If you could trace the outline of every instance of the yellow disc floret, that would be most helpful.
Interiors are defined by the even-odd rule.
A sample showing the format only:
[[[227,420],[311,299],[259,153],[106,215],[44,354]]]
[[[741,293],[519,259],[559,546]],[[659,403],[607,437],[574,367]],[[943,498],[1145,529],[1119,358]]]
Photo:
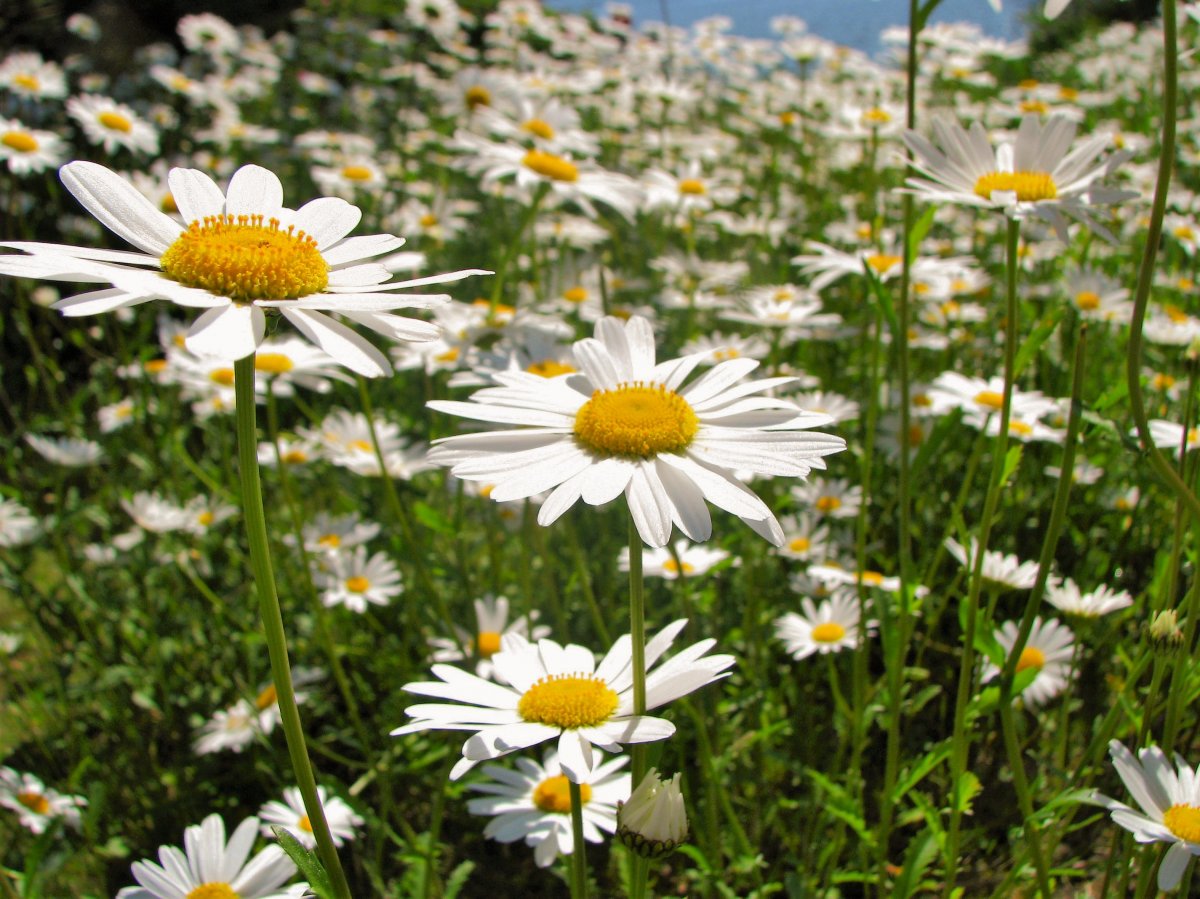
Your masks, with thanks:
[[[571,808],[569,789],[569,782],[565,775],[560,774],[546,778],[539,783],[533,792],[533,801],[537,808],[545,812],[566,814],[570,814]],[[580,784],[580,795],[581,801],[584,805],[591,799],[592,790],[589,784]]]
[[[706,185],[701,181],[697,179],[682,179],[678,185],[678,189],[681,194],[696,195],[704,195],[707,191]]]
[[[257,354],[255,358],[255,369],[266,374],[284,374],[295,368],[292,359],[287,355],[279,353],[266,352]]]
[[[1170,807],[1163,813],[1163,824],[1176,836],[1185,841],[1192,843],[1200,843],[1200,809],[1194,806],[1177,804]]]
[[[831,622],[824,622],[813,627],[811,634],[812,639],[817,642],[829,644],[837,642],[843,639],[846,635],[846,630],[840,623],[829,621]]]
[[[361,576],[353,576],[345,580],[345,586],[347,590],[353,593],[360,594],[367,592],[370,588],[371,584],[369,579]]]
[[[976,394],[974,398],[975,403],[981,406],[997,411],[1001,409],[1003,405],[1003,395],[995,391],[985,390]]]
[[[890,254],[873,254],[865,257],[865,262],[878,274],[883,275],[902,262],[902,257]]]
[[[1018,673],[1031,668],[1035,669],[1039,671],[1044,667],[1046,661],[1044,653],[1036,647],[1028,646],[1023,649],[1017,663],[1016,670]]]
[[[193,222],[162,255],[160,264],[165,275],[179,283],[238,301],[261,299],[294,299],[319,292],[328,285],[329,268],[312,237],[290,226],[282,229],[278,219],[265,220],[261,215],[221,215]]]
[[[19,131],[6,131],[0,138],[0,143],[20,153],[30,153],[36,151],[39,145],[35,137],[27,132]]]
[[[1088,311],[1092,311],[1098,309],[1101,303],[1101,298],[1096,292],[1085,290],[1077,293],[1075,297],[1076,304],[1081,310]]]
[[[478,634],[476,640],[476,649],[480,657],[485,658],[489,658],[495,654],[500,650],[502,636],[499,632],[491,631],[485,631]]]
[[[480,85],[473,85],[464,92],[464,100],[467,106],[472,110],[482,106],[492,106],[492,96],[490,91],[486,88]]]
[[[349,165],[341,168],[341,176],[347,180],[358,182],[364,182],[372,180],[374,173],[372,169],[366,166],[358,165]]]
[[[1014,192],[1019,202],[1034,202],[1055,199],[1058,195],[1057,186],[1050,174],[1043,172],[1030,172],[992,172],[981,176],[976,182],[974,189],[975,194],[987,200],[991,199],[993,192]]]
[[[663,453],[679,452],[689,446],[699,429],[699,420],[692,408],[683,397],[661,385],[647,385],[640,381],[621,385],[613,390],[597,390],[577,412],[574,424],[574,435],[580,444],[598,455],[647,458]]]
[[[573,729],[598,725],[609,719],[618,707],[618,695],[602,680],[586,674],[549,675],[540,679],[523,694],[518,704],[517,711],[525,721],[544,724],[563,729]]]
[[[297,823],[299,829],[308,833],[313,833],[313,828],[309,816],[306,814],[301,816]]]
[[[240,895],[231,888],[227,883],[219,882],[209,882],[196,887],[186,894],[185,899],[240,899]]]
[[[532,363],[526,368],[526,371],[546,378],[550,378],[565,374],[577,372],[577,369],[570,365],[553,359],[545,359],[540,361]]]
[[[260,692],[255,701],[256,708],[260,711],[264,711],[277,703],[278,699],[277,691],[274,684],[270,684]]]
[[[50,803],[47,797],[40,793],[35,791],[23,791],[17,793],[15,798],[20,805],[39,815],[47,815],[50,810]]]
[[[116,131],[123,133],[129,133],[132,129],[132,123],[129,118],[118,113],[110,111],[106,111],[99,114],[97,118],[100,124],[109,130]]]
[[[525,131],[545,140],[552,140],[555,134],[554,128],[548,123],[542,119],[534,118],[524,122],[521,127]]]
[[[527,152],[522,160],[523,165],[540,175],[555,181],[568,182],[574,182],[578,180],[578,169],[576,165],[562,157],[535,149]]]

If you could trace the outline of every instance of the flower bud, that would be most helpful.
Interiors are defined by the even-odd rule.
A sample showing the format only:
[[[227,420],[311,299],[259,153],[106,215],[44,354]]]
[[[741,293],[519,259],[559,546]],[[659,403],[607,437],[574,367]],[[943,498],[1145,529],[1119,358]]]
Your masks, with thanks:
[[[656,769],[651,768],[626,802],[617,804],[617,837],[624,845],[645,858],[655,858],[668,855],[687,839],[688,821],[679,784],[680,775],[676,773],[669,781],[661,781]]]
[[[1158,613],[1147,628],[1148,637],[1156,653],[1162,655],[1169,655],[1175,653],[1182,646],[1184,635],[1178,624],[1176,610],[1165,610]]]

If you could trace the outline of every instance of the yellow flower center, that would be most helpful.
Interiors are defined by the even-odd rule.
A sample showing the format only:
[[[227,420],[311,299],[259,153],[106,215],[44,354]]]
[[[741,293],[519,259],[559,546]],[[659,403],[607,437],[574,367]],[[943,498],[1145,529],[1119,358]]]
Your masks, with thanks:
[[[1032,435],[1034,430],[1031,424],[1018,420],[1011,420],[1009,424],[1009,432],[1024,437],[1028,437]]]
[[[208,378],[213,382],[226,387],[233,386],[235,377],[233,368],[222,368],[211,371]]]
[[[523,123],[521,127],[523,130],[545,140],[549,140],[553,139],[555,132],[552,126],[544,120],[537,118],[533,118]]]
[[[356,165],[342,167],[341,172],[342,177],[348,180],[362,182],[370,181],[373,177],[374,173],[369,167]]]
[[[680,565],[673,559],[667,559],[662,564],[662,569],[666,572],[677,575],[680,571]],[[694,565],[686,561],[682,563],[682,573],[687,574],[694,573],[695,569]]]
[[[146,372],[152,374],[157,374],[166,370],[168,366],[167,359],[155,359],[146,361],[143,367]]]
[[[13,79],[13,83],[17,86],[29,91],[38,91],[40,88],[40,80],[35,76],[28,74],[16,74]]]
[[[779,114],[778,118],[781,125],[788,126],[795,124],[798,119],[797,113],[790,111],[786,111]]]
[[[209,882],[196,887],[186,894],[185,899],[240,899],[240,895],[227,884],[222,882]]]
[[[1176,379],[1170,375],[1162,373],[1154,374],[1152,381],[1152,386],[1157,390],[1167,390],[1175,385]]]
[[[539,362],[532,363],[527,367],[526,371],[543,377],[548,378],[577,371],[573,366],[550,359],[546,359]]]
[[[1082,291],[1076,294],[1075,300],[1077,305],[1081,310],[1090,311],[1097,309],[1100,305],[1101,299],[1099,295],[1092,291]]]
[[[1036,79],[1029,78],[1021,80],[1018,84],[1019,88],[1027,91],[1035,89],[1039,86],[1040,82]]]
[[[196,519],[198,524],[204,527],[207,527],[213,523],[215,517],[211,511],[204,511],[199,514]]]
[[[424,214],[419,220],[419,225],[423,228],[428,229],[433,227],[438,224],[438,220],[437,216],[431,213]]]
[[[817,499],[815,505],[818,510],[824,513],[835,511],[841,507],[842,503],[841,499],[835,496],[822,496]]]
[[[689,446],[698,431],[699,420],[692,408],[682,396],[660,385],[649,386],[641,382],[623,384],[613,390],[597,390],[576,414],[573,431],[578,443],[598,455],[649,458],[662,453],[678,452]]]
[[[914,424],[910,426],[908,433],[908,445],[911,447],[918,447],[924,442],[925,436],[923,428],[918,424]]]
[[[365,440],[358,439],[350,441],[347,445],[348,448],[362,452],[372,452],[373,448],[372,444]]]
[[[39,144],[33,136],[27,132],[19,131],[6,131],[0,138],[0,143],[20,153],[31,153],[38,149]]]
[[[1025,114],[1046,114],[1049,110],[1049,105],[1043,101],[1034,99],[1023,101],[1019,104],[1020,111]]]
[[[179,211],[176,201],[172,193],[168,192],[162,198],[160,202],[160,208],[164,213],[171,214],[178,213]]]
[[[1003,405],[1003,395],[995,391],[985,390],[976,394],[974,398],[975,403],[993,410],[1000,410]]]
[[[256,708],[260,711],[264,711],[277,703],[278,699],[277,691],[274,684],[270,684],[260,692],[255,701]]]
[[[330,533],[322,536],[318,539],[317,543],[324,548],[329,549],[336,549],[340,547],[341,543],[341,539],[340,535],[334,533]]]
[[[169,79],[169,83],[172,89],[182,92],[189,90],[192,85],[192,81],[185,76],[179,74],[175,74]]]
[[[16,797],[18,803],[38,815],[47,815],[50,810],[50,804],[48,798],[40,793],[33,791],[17,792]]]
[[[493,631],[485,631],[478,634],[476,640],[476,650],[479,656],[483,658],[489,658],[499,651],[501,647],[501,633]]]
[[[313,833],[313,828],[309,816],[306,814],[301,816],[297,823],[299,829],[308,833]]]
[[[879,586],[883,583],[884,575],[878,571],[866,570],[859,575],[859,579],[862,583],[873,586]]]
[[[440,353],[434,355],[433,360],[439,362],[454,362],[459,358],[460,352],[459,347],[450,347],[450,348]]]
[[[1176,836],[1185,841],[1192,843],[1200,843],[1200,808],[1189,805],[1173,805],[1163,813],[1163,824]]]
[[[277,218],[265,222],[261,215],[235,217],[223,214],[193,222],[162,255],[160,264],[165,275],[182,284],[235,300],[274,299],[293,299],[319,292],[327,286],[329,269],[313,238],[291,226],[283,231]]]
[[[361,576],[353,576],[345,580],[345,586],[347,590],[353,593],[360,594],[365,593],[371,586],[369,579]]]
[[[113,131],[118,131],[122,133],[129,133],[132,129],[132,123],[129,118],[118,113],[110,111],[106,111],[98,114],[98,121],[106,128]]]
[[[283,457],[283,461],[287,464],[298,464],[306,462],[308,458],[307,454],[301,450],[294,449],[287,452]]]
[[[788,548],[792,551],[800,553],[808,551],[811,547],[811,540],[807,537],[802,536],[793,538],[788,543]]]
[[[1079,90],[1066,86],[1059,86],[1059,98],[1065,101],[1074,101],[1078,99],[1079,95]]]
[[[571,162],[559,156],[538,150],[530,150],[525,155],[522,161],[524,166],[542,176],[556,181],[569,182],[574,182],[578,180],[578,168]]]
[[[880,108],[876,107],[867,110],[862,114],[861,119],[862,124],[870,126],[877,126],[888,123],[892,120],[892,116],[886,111]]]
[[[1164,312],[1171,321],[1181,324],[1187,322],[1188,318],[1188,314],[1180,308],[1172,304],[1166,304],[1164,307]]]
[[[1195,238],[1195,233],[1191,227],[1185,225],[1174,228],[1173,234],[1177,238],[1183,240],[1191,240]]]
[[[491,106],[492,100],[490,91],[485,87],[478,85],[473,85],[465,91],[464,98],[468,107],[473,110],[481,106]]]
[[[870,267],[880,275],[884,274],[894,267],[902,262],[901,256],[886,254],[873,254],[866,257],[865,261]]]
[[[541,811],[553,813],[569,814],[571,810],[569,787],[569,782],[566,776],[562,774],[546,778],[539,783],[533,792],[533,802]],[[586,804],[591,798],[592,790],[589,784],[580,784],[580,791],[581,803]]]
[[[525,721],[539,723],[564,729],[572,729],[597,725],[609,719],[619,704],[618,696],[604,681],[589,675],[549,675],[540,679],[523,694],[518,704],[518,712]]]
[[[1058,194],[1056,185],[1050,174],[1043,172],[991,172],[980,177],[975,184],[974,194],[990,201],[993,192],[1014,192],[1019,202],[1034,202],[1056,198]]]
[[[1018,673],[1031,668],[1037,669],[1039,672],[1043,667],[1046,661],[1044,654],[1040,649],[1030,646],[1026,646],[1023,650],[1017,663],[1016,670]]]
[[[269,374],[281,374],[289,372],[294,368],[294,364],[290,357],[284,354],[267,352],[257,354],[255,358],[255,367],[257,371]]]
[[[701,181],[697,179],[684,179],[679,182],[678,189],[681,194],[698,195],[704,195],[707,191],[705,184]]]
[[[581,286],[574,286],[564,291],[562,297],[568,301],[574,303],[581,303],[587,300],[588,296],[588,291]]]
[[[846,630],[841,624],[834,622],[823,622],[812,629],[811,636],[814,641],[821,643],[834,643],[843,639],[846,635]]]

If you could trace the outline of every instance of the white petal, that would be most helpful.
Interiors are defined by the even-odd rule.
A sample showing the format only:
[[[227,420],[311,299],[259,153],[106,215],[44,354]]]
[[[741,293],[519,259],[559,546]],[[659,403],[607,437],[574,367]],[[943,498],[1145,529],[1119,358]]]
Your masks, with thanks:
[[[391,374],[392,368],[385,356],[367,340],[349,328],[316,310],[290,309],[285,307],[280,310],[305,336],[340,363],[353,371],[366,377],[376,377]]]
[[[185,222],[203,221],[205,217],[218,215],[224,211],[225,197],[216,183],[204,173],[196,169],[173,168],[168,175],[168,185],[174,202]]]
[[[558,741],[558,750],[560,766],[568,778],[576,783],[584,783],[589,779],[594,765],[594,755],[591,743],[582,737],[577,730],[564,730]]]
[[[630,510],[640,536],[645,543],[653,547],[661,547],[668,541],[671,529],[671,505],[664,488],[656,473],[644,466],[639,466],[633,473],[626,491],[626,495]]]
[[[160,256],[182,232],[181,226],[157,208],[130,184],[105,167],[87,161],[73,161],[60,168],[60,178],[71,193],[98,221],[114,233],[145,252]]]
[[[279,218],[283,205],[283,189],[279,178],[269,170],[257,165],[246,165],[237,170],[230,180],[226,194],[225,205],[225,213],[232,216],[245,214],[250,215],[263,215],[265,219]]]
[[[344,200],[334,197],[326,197],[312,200],[296,211],[293,221],[297,228],[315,239],[320,250],[330,247],[340,241],[356,227],[362,216],[361,210]]]
[[[396,250],[404,245],[405,239],[389,234],[372,234],[348,238],[322,251],[322,256],[331,267],[336,267]]]
[[[1170,848],[1164,857],[1159,868],[1157,880],[1158,889],[1162,891],[1171,891],[1177,887],[1191,858],[1191,854],[1184,842],[1176,842]]]
[[[265,316],[261,310],[252,305],[231,304],[206,310],[190,327],[186,340],[187,349],[199,355],[221,357],[227,359],[240,359],[253,353],[262,341],[265,330]]]

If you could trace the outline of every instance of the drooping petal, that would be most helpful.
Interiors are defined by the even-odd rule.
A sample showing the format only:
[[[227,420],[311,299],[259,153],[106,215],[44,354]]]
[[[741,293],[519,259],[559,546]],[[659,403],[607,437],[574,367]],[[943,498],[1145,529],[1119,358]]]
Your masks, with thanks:
[[[238,359],[252,354],[263,339],[265,331],[265,317],[262,311],[253,305],[230,304],[206,310],[192,325],[187,334],[186,343],[189,350],[199,355]]]

